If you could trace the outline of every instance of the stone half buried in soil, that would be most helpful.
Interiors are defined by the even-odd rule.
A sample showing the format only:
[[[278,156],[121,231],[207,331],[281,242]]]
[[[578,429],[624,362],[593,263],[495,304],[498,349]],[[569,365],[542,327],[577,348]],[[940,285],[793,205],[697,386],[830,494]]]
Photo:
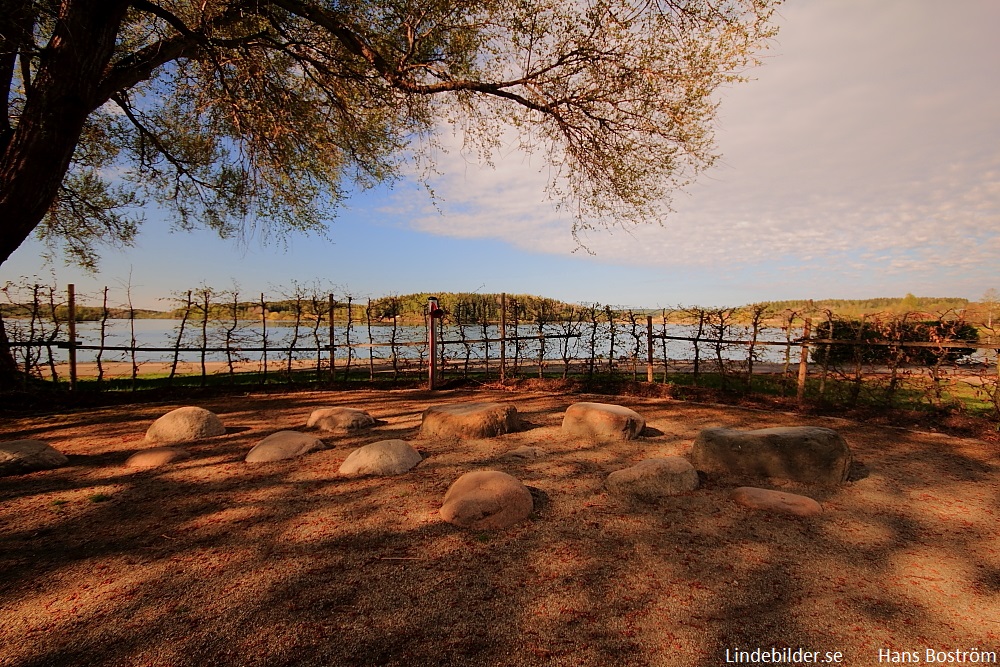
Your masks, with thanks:
[[[423,413],[420,433],[421,437],[436,436],[479,438],[493,437],[515,431],[519,425],[516,407],[512,405],[488,402],[473,402],[438,405],[427,408]]]
[[[190,458],[191,454],[187,451],[181,448],[175,447],[156,447],[138,452],[129,457],[125,463],[125,467],[143,469],[164,466],[182,460]]]
[[[770,428],[746,431],[721,428],[705,429],[696,437],[690,458],[696,469],[709,473],[718,473],[727,476],[757,478],[777,478],[806,483],[833,485],[846,481],[852,458],[851,451],[842,436],[834,430],[819,427],[800,426]]]
[[[446,522],[465,528],[478,529],[504,529],[526,519],[533,510],[533,499],[529,490],[517,479],[503,472],[492,470],[481,470],[467,473],[458,478],[446,492],[440,514]]]
[[[250,450],[245,459],[248,463],[271,462],[298,457],[317,450],[326,449],[326,445],[321,440],[310,435],[294,431],[279,431],[266,437]]]
[[[146,442],[174,443],[192,441],[225,434],[226,430],[221,421],[215,414],[203,408],[191,406],[176,409],[158,418],[148,429],[145,436]]]
[[[360,409],[341,407],[318,408],[311,413],[306,425],[307,428],[314,428],[324,431],[338,433],[346,433],[365,429],[376,425],[377,421],[368,413]]]
[[[579,402],[568,407],[564,415],[562,425],[562,432],[569,435],[600,440],[631,440],[637,438],[645,427],[645,421],[643,417],[631,409],[618,405],[588,402]]]
[[[814,516],[822,513],[822,506],[815,500],[805,496],[784,492],[753,487],[741,487],[733,490],[732,497],[737,504],[752,509],[771,511],[803,517]]]
[[[42,441],[25,439],[12,441],[0,442],[0,476],[20,475],[36,471],[56,468],[68,464],[68,458],[54,448]]]
[[[547,456],[547,451],[543,447],[523,445],[503,455],[503,459],[518,460],[532,460]]]
[[[339,468],[339,474],[347,476],[362,476],[366,475],[381,476],[398,475],[407,472],[419,463],[422,459],[421,455],[405,441],[397,439],[390,439],[377,442],[366,445],[353,451]]]
[[[609,492],[619,497],[631,497],[646,501],[654,501],[663,497],[679,495],[697,489],[699,482],[697,472],[690,462],[679,456],[646,459],[631,467],[613,472],[608,476],[605,485]]]

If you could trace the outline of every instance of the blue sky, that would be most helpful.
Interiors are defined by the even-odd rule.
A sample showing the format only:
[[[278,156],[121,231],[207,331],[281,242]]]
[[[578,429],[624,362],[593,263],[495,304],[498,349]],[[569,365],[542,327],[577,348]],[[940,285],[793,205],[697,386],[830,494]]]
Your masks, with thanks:
[[[205,232],[171,232],[153,211],[134,248],[105,251],[98,276],[42,260],[38,243],[26,243],[0,269],[0,282],[26,276],[77,284],[79,292],[95,294],[106,284],[120,296],[130,275],[135,304],[155,308],[160,298],[201,285],[274,295],[292,282],[321,283],[358,298],[423,291],[530,292],[574,302],[596,302],[627,306],[724,305],[793,298],[860,298],[912,294],[977,299],[989,288],[1000,288],[1000,60],[1000,43],[993,34],[1000,23],[1000,3],[990,0],[958,0],[945,6],[932,0],[791,0],[779,10],[780,33],[752,81],[722,92],[716,139],[724,159],[674,200],[675,213],[658,226],[590,233],[585,242],[594,253],[574,252],[569,220],[545,200],[541,159],[503,150],[491,168],[462,153],[459,138],[444,134],[443,144],[456,147],[441,156],[433,186],[440,198],[435,207],[418,188],[406,183],[357,195],[330,228],[328,238],[294,236],[285,247],[250,241],[243,247]]]

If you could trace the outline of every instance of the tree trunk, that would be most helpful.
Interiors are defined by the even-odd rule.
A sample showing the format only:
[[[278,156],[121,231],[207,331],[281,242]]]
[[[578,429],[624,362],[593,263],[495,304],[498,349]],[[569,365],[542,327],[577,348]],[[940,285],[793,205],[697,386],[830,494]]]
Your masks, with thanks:
[[[23,381],[13,354],[5,329],[3,320],[0,318],[0,391],[11,390],[22,385]]]
[[[125,0],[64,0],[53,36],[39,59],[40,67],[34,80],[25,83],[28,91],[25,107],[15,128],[8,125],[9,114],[5,114],[0,140],[0,266],[26,240],[41,221],[57,195],[80,137],[86,117],[99,105],[97,90],[112,55],[118,30],[127,6]],[[0,323],[0,388],[8,388],[18,382],[18,370],[5,331]],[[4,83],[9,84],[13,62],[8,56],[0,68]]]
[[[52,39],[41,54],[38,75],[29,84],[24,110],[0,156],[0,265],[27,239],[43,218],[57,196],[87,117],[100,103],[97,90],[112,55],[118,30],[127,6],[125,0],[64,0]]]

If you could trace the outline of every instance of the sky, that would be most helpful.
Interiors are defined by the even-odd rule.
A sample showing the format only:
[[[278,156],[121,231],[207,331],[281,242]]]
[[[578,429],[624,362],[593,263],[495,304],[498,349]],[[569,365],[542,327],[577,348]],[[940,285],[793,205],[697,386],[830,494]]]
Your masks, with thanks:
[[[34,240],[25,244],[0,268],[0,282],[38,276],[44,283],[74,283],[85,298],[108,285],[119,299],[128,283],[136,306],[157,308],[172,295],[205,285],[277,298],[294,282],[320,285],[360,298],[417,292],[500,292],[537,294],[566,301],[631,307],[728,306],[768,300],[950,295],[977,301],[988,288],[1000,289],[1000,48],[993,32],[1000,23],[1000,1],[960,0],[945,4],[932,0],[790,0],[778,10],[779,33],[750,81],[722,91],[715,135],[721,161],[673,199],[674,212],[657,225],[592,232],[584,239],[591,253],[578,250],[570,232],[572,221],[545,198],[542,160],[505,149],[491,168],[456,149],[440,156],[432,185],[439,198],[434,202],[412,181],[354,195],[324,238],[298,235],[283,245],[224,241],[207,231],[173,232],[152,210],[134,248],[104,250],[97,275],[41,259],[43,247]],[[443,144],[459,147],[461,139],[445,134]]]

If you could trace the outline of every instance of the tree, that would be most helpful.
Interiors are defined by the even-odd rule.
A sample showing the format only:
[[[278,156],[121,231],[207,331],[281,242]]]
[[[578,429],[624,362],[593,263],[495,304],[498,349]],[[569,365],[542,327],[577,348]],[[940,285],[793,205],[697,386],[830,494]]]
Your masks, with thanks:
[[[525,149],[542,151],[553,167],[549,193],[575,213],[574,232],[592,225],[657,219],[669,206],[669,193],[713,163],[714,90],[742,78],[772,34],[773,0],[355,0],[0,0],[0,82],[7,87],[6,114],[0,121],[0,264],[34,232],[85,266],[96,265],[96,243],[130,244],[142,219],[141,207],[151,201],[171,211],[179,227],[208,226],[226,237],[247,231],[279,234],[322,229],[353,184],[363,187],[397,178],[407,160],[428,169],[434,134],[443,123],[460,127],[470,142],[487,152],[498,144],[502,126],[516,128]]]
[[[985,291],[981,299],[981,301],[987,310],[987,328],[992,330],[993,326],[993,313],[1000,301],[1000,293],[994,288],[990,288]]]

